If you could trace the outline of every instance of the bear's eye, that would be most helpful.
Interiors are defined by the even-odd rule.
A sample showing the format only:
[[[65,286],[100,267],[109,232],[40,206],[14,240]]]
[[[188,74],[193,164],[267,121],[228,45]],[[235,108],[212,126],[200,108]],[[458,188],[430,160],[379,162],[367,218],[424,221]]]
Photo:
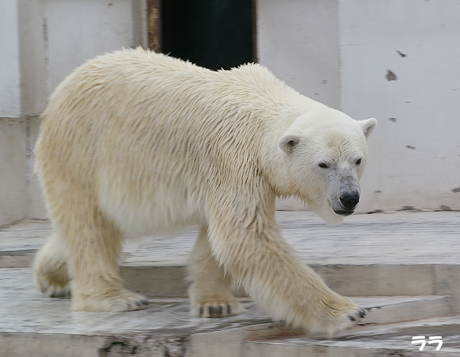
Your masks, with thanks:
[[[362,161],[362,160],[360,157],[356,162],[355,164],[358,165],[360,165]]]
[[[325,169],[329,168],[329,165],[323,162],[322,162],[318,164],[319,167]]]

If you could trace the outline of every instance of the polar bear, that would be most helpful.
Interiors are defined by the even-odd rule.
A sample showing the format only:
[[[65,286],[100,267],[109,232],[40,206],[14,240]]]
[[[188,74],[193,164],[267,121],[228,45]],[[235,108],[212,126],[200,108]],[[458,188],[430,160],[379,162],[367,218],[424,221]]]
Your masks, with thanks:
[[[54,232],[37,254],[34,264],[34,275],[38,289],[51,298],[72,295],[72,309],[78,311],[126,311],[146,308],[149,302],[144,296],[123,289],[118,267],[123,239],[155,234],[191,225],[200,225],[201,231],[191,254],[189,297],[192,316],[217,317],[237,314],[244,309],[230,291],[233,280],[242,285],[252,298],[276,320],[283,320],[295,328],[332,335],[352,325],[364,316],[364,311],[349,299],[334,292],[311,269],[301,262],[296,253],[283,239],[275,220],[275,198],[296,195],[329,224],[337,224],[354,211],[359,199],[359,180],[367,162],[367,138],[376,124],[376,119],[356,121],[344,114],[303,96],[276,78],[262,65],[250,64],[229,70],[212,71],[184,61],[138,48],[105,54],[87,62],[77,69],[58,86],[44,112],[36,149],[36,170],[44,190],[47,207]]]

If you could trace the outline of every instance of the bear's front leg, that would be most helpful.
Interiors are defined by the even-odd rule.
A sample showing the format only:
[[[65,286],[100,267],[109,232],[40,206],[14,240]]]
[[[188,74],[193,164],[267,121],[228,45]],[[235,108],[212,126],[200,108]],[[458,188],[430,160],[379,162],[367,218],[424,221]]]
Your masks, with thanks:
[[[230,291],[233,281],[232,277],[228,274],[226,275],[223,268],[218,266],[215,260],[212,256],[207,235],[207,226],[203,226],[200,231],[198,239],[194,247],[190,257],[189,278],[191,282],[188,292],[190,299],[190,312],[192,316],[201,317],[223,317],[240,313],[245,310]]]
[[[259,306],[263,308],[276,320],[282,320],[295,328],[301,328],[313,333],[324,333],[331,337],[337,332],[351,327],[364,317],[365,312],[349,299],[338,294],[331,290],[314,271],[301,262],[294,250],[282,239],[274,217],[274,204],[264,208],[263,202],[258,206],[249,201],[246,210],[233,210],[233,215],[229,215],[233,207],[224,206],[209,210],[209,239],[211,243],[213,254],[218,262],[223,265],[246,290]],[[239,202],[235,199],[229,202]]]

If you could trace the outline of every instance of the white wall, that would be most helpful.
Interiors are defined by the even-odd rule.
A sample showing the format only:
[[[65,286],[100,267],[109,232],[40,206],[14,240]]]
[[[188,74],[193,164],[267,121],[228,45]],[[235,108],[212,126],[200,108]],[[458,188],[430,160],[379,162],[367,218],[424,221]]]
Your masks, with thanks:
[[[20,55],[18,24],[18,9],[15,1],[1,1],[0,6],[0,105],[0,226],[23,218],[26,207],[26,183],[25,172],[26,166],[25,162],[26,158],[25,143],[23,139],[25,135],[25,125],[24,120],[15,120],[21,115],[20,68],[18,59]]]
[[[20,69],[18,60],[19,56],[19,42],[17,6],[16,1],[1,1],[0,4],[0,82],[0,117],[19,117],[21,112],[20,103]]]
[[[369,140],[370,161],[362,182],[362,200],[359,206],[361,212],[377,210],[398,210],[405,206],[412,206],[419,209],[436,210],[443,206],[460,210],[460,192],[456,192],[460,186],[460,121],[459,117],[460,89],[460,1],[448,0],[428,1],[404,0],[295,1],[258,0],[258,30],[260,62],[266,65],[281,78],[305,95],[342,110],[357,119],[378,118],[380,123]],[[316,96],[319,78],[329,74],[337,91],[334,95]],[[386,77],[389,70],[398,78],[390,81]],[[329,48],[335,44],[338,56]],[[323,56],[325,61],[318,61]]]
[[[371,159],[363,184],[366,200],[365,209],[398,209],[404,206],[436,210],[442,205],[455,209],[460,209],[460,194],[452,191],[460,185],[460,1],[446,0],[429,1],[407,0],[389,0],[381,1],[348,0],[339,2],[340,45],[341,57],[341,109],[359,119],[374,116],[379,119],[379,125],[370,141]],[[390,81],[385,77],[390,69],[398,79]]]
[[[21,116],[32,116],[39,115],[45,107],[48,95],[47,81],[46,52],[43,23],[45,15],[44,8],[44,0],[18,0],[18,22],[20,55],[18,61],[20,68],[21,92]]]
[[[73,70],[87,60],[100,54],[119,49],[138,45],[134,42],[134,28],[132,10],[132,2],[124,0],[81,0],[77,1],[73,0],[46,0],[46,23],[48,34],[48,52],[51,91]]]
[[[258,0],[257,5],[257,54],[260,63],[268,67],[272,72],[298,91],[306,95],[333,107],[339,108],[339,61],[337,7],[335,0]]]
[[[87,60],[105,52],[147,44],[146,0],[12,0],[0,2],[0,209],[0,226],[25,218],[45,218],[46,214],[39,185],[33,171],[33,150],[37,136],[40,122],[39,115],[46,106],[47,98],[58,84],[74,69]]]

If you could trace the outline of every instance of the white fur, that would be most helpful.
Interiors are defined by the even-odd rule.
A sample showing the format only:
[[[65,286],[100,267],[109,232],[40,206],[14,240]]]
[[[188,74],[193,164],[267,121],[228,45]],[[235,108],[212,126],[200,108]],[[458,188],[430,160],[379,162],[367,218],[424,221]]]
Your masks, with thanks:
[[[56,89],[43,115],[44,119],[36,149],[36,168],[44,189],[49,214],[56,234],[38,253],[35,264],[37,286],[50,296],[55,291],[67,291],[70,280],[74,310],[115,311],[146,308],[145,298],[122,289],[117,266],[123,237],[143,236],[195,224],[202,226],[200,238],[192,253],[190,294],[192,315],[223,316],[240,312],[242,308],[230,292],[231,277],[244,286],[251,296],[275,318],[312,331],[322,331],[332,334],[353,324],[359,318],[360,310],[354,303],[330,290],[313,271],[301,263],[294,251],[282,238],[274,218],[275,197],[295,195],[301,198],[328,223],[340,223],[343,218],[332,211],[339,194],[348,188],[357,187],[367,157],[366,138],[376,124],[375,118],[360,122],[301,95],[278,80],[263,66],[251,64],[227,71],[211,71],[177,59],[139,49],[120,51],[98,57],[81,66]],[[321,160],[331,163],[329,173],[317,167]],[[361,165],[354,165],[357,158],[363,159]]]

